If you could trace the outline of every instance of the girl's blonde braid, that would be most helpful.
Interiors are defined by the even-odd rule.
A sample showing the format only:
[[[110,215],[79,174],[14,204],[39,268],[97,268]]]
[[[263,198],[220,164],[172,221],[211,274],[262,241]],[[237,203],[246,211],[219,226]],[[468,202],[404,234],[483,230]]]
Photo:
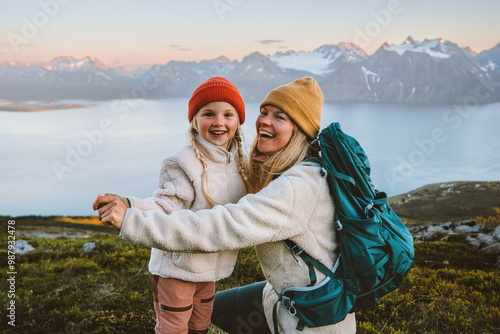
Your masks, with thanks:
[[[238,129],[233,137],[236,142],[238,146],[238,151],[237,149],[238,155],[238,165],[240,174],[248,190],[249,188],[250,190],[250,185],[248,181],[248,175],[245,166],[244,162],[244,158],[242,144],[242,139],[240,133],[240,129]]]
[[[189,132],[189,136],[190,144],[194,151],[197,157],[203,166],[202,187],[203,193],[205,197],[209,203],[212,207],[218,204],[211,195],[208,188],[208,172],[207,174],[208,164],[206,158],[200,150],[198,141],[196,140],[196,136],[198,132],[193,125]]]

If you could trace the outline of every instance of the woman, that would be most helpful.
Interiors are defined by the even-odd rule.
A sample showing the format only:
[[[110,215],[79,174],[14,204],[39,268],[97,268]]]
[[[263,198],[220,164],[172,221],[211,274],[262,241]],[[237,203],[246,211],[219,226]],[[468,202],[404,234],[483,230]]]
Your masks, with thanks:
[[[103,204],[99,211],[102,222],[119,230],[122,238],[145,245],[169,251],[196,252],[216,252],[250,246],[255,246],[267,283],[258,283],[245,287],[224,291],[216,295],[212,320],[218,326],[231,333],[273,333],[272,309],[278,298],[274,290],[281,293],[285,287],[306,287],[310,283],[308,268],[300,263],[280,241],[288,239],[292,240],[314,258],[331,268],[338,257],[338,236],[333,226],[334,206],[326,179],[321,173],[321,167],[313,162],[314,157],[309,154],[310,142],[318,135],[323,101],[323,95],[319,86],[313,78],[305,77],[272,90],[261,104],[261,110],[256,122],[257,137],[252,145],[250,179],[253,194],[246,195],[237,203],[194,212],[186,210],[175,211],[169,216],[160,211],[141,212],[136,209],[127,209],[117,197],[99,196],[94,203],[94,209]],[[355,314],[349,314],[344,321],[334,325],[315,328],[304,328],[303,333],[355,333]],[[280,303],[277,314],[279,333],[296,333],[298,319],[290,315]],[[325,277],[321,272],[317,272],[318,285]]]

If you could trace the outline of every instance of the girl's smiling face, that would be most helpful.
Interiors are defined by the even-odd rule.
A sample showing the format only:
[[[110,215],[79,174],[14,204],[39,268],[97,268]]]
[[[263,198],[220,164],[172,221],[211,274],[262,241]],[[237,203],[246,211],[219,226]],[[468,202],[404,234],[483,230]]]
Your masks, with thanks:
[[[214,102],[211,102],[200,108],[194,117],[196,120],[197,129],[202,138],[215,145],[220,146],[226,149],[228,148],[228,144],[235,134],[239,124],[239,117],[237,112],[231,104],[221,101]]]
[[[256,127],[258,138],[258,142],[257,147],[260,152],[268,156],[272,155],[287,145],[291,139],[294,129],[294,123],[286,113],[273,105],[266,105],[261,110],[256,122]]]

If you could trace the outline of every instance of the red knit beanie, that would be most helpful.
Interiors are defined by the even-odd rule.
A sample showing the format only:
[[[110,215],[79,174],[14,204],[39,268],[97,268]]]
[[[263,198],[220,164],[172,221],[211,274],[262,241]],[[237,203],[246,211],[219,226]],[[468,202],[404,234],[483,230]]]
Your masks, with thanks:
[[[241,125],[245,120],[245,105],[238,89],[232,82],[222,77],[215,76],[207,80],[195,89],[189,102],[188,107],[188,114],[189,122],[191,122],[193,117],[198,110],[205,105],[211,102],[221,101],[226,102],[232,105],[238,113]]]

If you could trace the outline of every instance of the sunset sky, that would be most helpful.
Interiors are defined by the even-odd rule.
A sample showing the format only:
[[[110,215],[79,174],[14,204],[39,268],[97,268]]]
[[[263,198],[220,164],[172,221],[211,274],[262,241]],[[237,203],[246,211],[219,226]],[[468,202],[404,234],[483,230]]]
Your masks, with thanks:
[[[370,54],[376,51],[382,43],[400,44],[410,35],[416,40],[440,38],[453,41],[462,47],[468,46],[477,52],[489,49],[500,43],[500,0],[455,1],[449,0],[356,0],[352,1],[324,0],[277,0],[194,0],[176,1],[154,0],[136,1],[114,0],[105,1],[89,0],[56,0],[16,1],[0,0],[0,61],[43,62],[62,55],[78,58],[91,54],[110,66],[123,66],[128,68],[145,67],[154,64],[164,64],[171,60],[197,61],[215,58],[223,55],[232,60],[241,58],[256,51],[266,54],[273,54],[278,51],[295,50],[311,51],[325,44],[337,44],[343,41],[357,44]]]

